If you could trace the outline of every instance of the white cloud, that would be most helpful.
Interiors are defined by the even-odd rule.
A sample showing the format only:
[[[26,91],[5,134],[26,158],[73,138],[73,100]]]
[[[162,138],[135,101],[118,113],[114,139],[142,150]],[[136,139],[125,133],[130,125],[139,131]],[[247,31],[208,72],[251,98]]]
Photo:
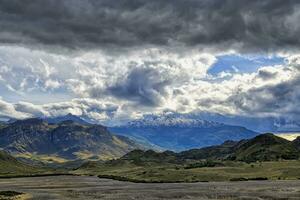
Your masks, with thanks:
[[[296,89],[299,88],[300,76],[300,55],[283,55],[286,57],[286,64],[274,66],[263,66],[255,73],[221,73],[216,76],[208,75],[207,71],[216,61],[216,55],[208,54],[200,52],[196,49],[185,50],[161,48],[134,49],[125,53],[116,52],[112,55],[102,51],[84,52],[73,55],[58,55],[47,52],[35,51],[20,47],[0,47],[0,83],[13,92],[30,98],[30,94],[46,93],[50,96],[55,93],[69,94],[69,99],[59,103],[53,103],[43,102],[39,105],[23,101],[12,104],[1,100],[2,105],[0,110],[1,116],[19,117],[42,116],[56,116],[70,113],[83,116],[96,121],[107,122],[111,120],[120,121],[139,117],[146,113],[168,110],[185,113],[202,111],[238,115],[272,116],[291,115],[295,116],[298,111],[298,101],[300,96]],[[5,93],[0,94],[5,98]]]
[[[164,96],[170,87],[178,86],[188,82],[200,79],[206,76],[206,73],[209,68],[216,60],[214,55],[202,53],[196,50],[181,51],[159,48],[150,48],[142,50],[132,50],[126,53],[117,53],[109,56],[106,52],[98,51],[79,53],[75,55],[58,55],[36,50],[34,51],[24,48],[7,46],[5,47],[0,47],[0,54],[1,58],[0,67],[0,75],[7,88],[11,90],[25,95],[31,92],[64,92],[68,91],[74,95],[80,97],[86,97],[101,98],[106,95],[113,95],[113,93],[108,94],[108,89],[128,80],[128,78],[136,69],[150,70],[156,74],[149,83],[147,91],[153,91],[144,95],[154,95],[157,100],[163,102],[165,98]],[[163,94],[155,88],[155,84],[150,84],[151,81],[165,83]],[[131,101],[139,98],[132,98]],[[136,96],[141,94],[132,94]]]
[[[11,104],[2,100],[1,99],[0,97],[0,117],[17,118],[24,118],[31,117],[31,115],[29,114],[17,111],[16,110],[14,106],[14,105]]]
[[[91,120],[95,122],[106,122],[107,120],[115,118],[118,121],[118,116],[114,114],[118,111],[119,107],[116,103],[102,101],[93,99],[74,99],[70,101],[55,103],[50,103],[41,105],[37,105],[27,102],[19,102],[14,104],[4,101],[0,99],[0,117],[17,118],[42,117],[54,117],[59,116],[66,115],[70,113],[74,115],[82,116],[87,119]]]
[[[184,112],[193,112],[197,111],[214,112],[224,114],[243,115],[262,116],[289,117],[295,119],[298,112],[300,92],[300,72],[298,68],[298,56],[286,58],[290,61],[283,65],[261,67],[257,72],[249,73],[231,74],[231,78],[217,82],[211,81],[202,81],[192,84],[185,85],[180,89],[181,93],[177,94],[173,98],[177,102],[172,105],[177,105],[171,109],[176,110],[181,110]]]

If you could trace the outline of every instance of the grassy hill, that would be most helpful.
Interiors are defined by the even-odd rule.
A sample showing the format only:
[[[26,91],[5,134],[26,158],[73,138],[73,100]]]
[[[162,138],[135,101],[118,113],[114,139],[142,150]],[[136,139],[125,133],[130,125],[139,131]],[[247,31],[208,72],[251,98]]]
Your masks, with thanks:
[[[221,145],[192,150],[176,153],[170,151],[162,152],[135,150],[118,159],[102,163],[96,162],[87,162],[73,172],[80,174],[88,174],[99,175],[99,177],[136,182],[185,182],[208,181],[250,180],[283,179],[300,179],[300,167],[299,152],[294,143],[270,134],[264,134],[248,140],[242,140],[238,142],[228,141]]]
[[[298,137],[293,141],[293,145],[299,150],[300,150],[300,137]]]
[[[294,159],[298,159],[300,154],[298,149],[293,145],[293,142],[287,140],[274,135],[269,133],[263,134],[243,143],[244,144],[239,144],[234,147],[234,151],[232,154],[231,159],[249,162],[262,161],[272,161],[281,159],[290,160]]]
[[[123,181],[140,182],[190,182],[223,181],[248,180],[293,180],[300,179],[300,160],[278,161],[248,163],[235,161],[212,162],[212,165],[201,161],[177,164],[171,163],[164,163],[150,162],[136,163],[126,160],[119,160],[117,161],[111,161],[104,163],[90,162],[86,163],[79,168],[71,172],[76,174],[97,175],[102,178],[109,178]]]
[[[132,151],[120,158],[119,160],[123,160],[134,161],[132,162],[142,164],[147,162],[166,163],[177,163],[182,162],[180,161],[182,160],[178,159],[177,154],[171,151],[159,152],[161,153],[150,150],[144,151],[140,150],[136,150]]]
[[[193,149],[186,151],[181,152],[176,155],[182,159],[190,159],[194,160],[209,159],[215,159],[213,160],[220,159],[225,159],[233,153],[234,149],[234,147],[240,142],[230,141],[225,141],[223,144],[214,146],[206,147],[199,149]],[[240,143],[244,142],[244,140],[243,139]]]
[[[266,133],[257,136],[251,139],[238,141],[238,142],[231,141],[227,141],[220,145],[214,146],[198,149],[194,149],[178,153],[178,157],[185,159],[193,159],[197,160],[202,159],[213,159],[230,160],[250,162],[263,161],[274,161],[282,159],[289,160],[294,159],[298,159],[300,155],[299,149],[295,148],[295,143],[282,138],[274,135],[270,133]]]
[[[12,156],[7,153],[3,151],[0,151],[0,178],[3,177],[11,177],[36,174],[41,174],[46,173],[51,171],[50,169],[37,167],[26,164],[19,161]]]

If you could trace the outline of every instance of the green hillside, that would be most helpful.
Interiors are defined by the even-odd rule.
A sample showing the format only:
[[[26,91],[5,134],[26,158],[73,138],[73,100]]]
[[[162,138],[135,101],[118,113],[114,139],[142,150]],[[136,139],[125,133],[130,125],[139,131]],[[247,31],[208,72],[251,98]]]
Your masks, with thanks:
[[[4,177],[17,176],[27,175],[43,173],[47,172],[47,169],[43,169],[36,167],[28,165],[19,161],[7,153],[3,151],[0,151],[0,177]]]
[[[272,161],[281,159],[290,160],[294,159],[298,159],[300,154],[298,149],[294,146],[292,142],[289,141],[269,133],[263,134],[243,143],[243,144],[235,146],[233,154],[231,157],[233,160],[237,160],[249,162],[262,161]]]
[[[102,178],[109,178],[123,181],[140,182],[190,182],[213,181],[252,180],[295,180],[300,178],[300,160],[278,161],[249,163],[233,161],[211,162],[213,163],[198,161],[178,164],[170,163],[145,162],[141,163],[136,163],[126,160],[118,160],[116,161],[111,161],[104,163],[90,162],[86,163],[79,168],[71,172],[73,173],[83,175],[97,175]]]
[[[297,141],[292,142],[282,138],[274,135],[270,133],[266,133],[257,136],[251,139],[246,140],[242,140],[238,142],[228,141],[220,145],[214,146],[198,149],[194,149],[182,152],[180,152],[177,156],[183,159],[192,159],[196,160],[203,159],[211,159],[243,161],[247,162],[266,161],[274,161],[278,160],[283,159],[287,160],[298,159],[300,155],[300,151],[296,146]]]
[[[300,150],[300,137],[298,137],[293,141],[293,145],[299,150]]]
[[[274,134],[263,134],[248,140],[242,140],[238,142],[228,141],[221,145],[192,150],[176,153],[168,151],[162,152],[135,150],[118,159],[102,163],[96,162],[88,162],[83,165],[74,171],[74,173],[99,175],[99,177],[107,178],[111,178],[119,180],[137,182],[186,182],[207,181],[252,180],[263,180],[270,179],[274,180],[289,179],[300,179],[300,169],[299,150],[294,146],[297,141],[291,142],[273,135]]]
[[[193,149],[186,151],[180,152],[177,156],[182,159],[190,159],[194,160],[209,159],[225,159],[233,153],[234,149],[235,146],[239,144],[238,142],[232,141],[227,141],[223,143],[224,144],[214,146],[206,147],[199,149]],[[242,143],[245,141],[243,140],[239,142]]]

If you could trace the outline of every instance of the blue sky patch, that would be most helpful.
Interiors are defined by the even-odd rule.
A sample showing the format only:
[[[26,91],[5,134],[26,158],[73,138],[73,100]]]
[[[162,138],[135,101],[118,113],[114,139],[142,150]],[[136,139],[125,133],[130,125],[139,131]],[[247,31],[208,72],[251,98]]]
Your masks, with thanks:
[[[217,57],[217,61],[208,71],[208,73],[212,75],[216,75],[222,71],[229,72],[249,73],[257,71],[260,67],[264,66],[268,66],[284,64],[284,58],[282,57],[273,56],[249,55],[245,56],[237,55],[230,54],[232,55],[225,55]]]

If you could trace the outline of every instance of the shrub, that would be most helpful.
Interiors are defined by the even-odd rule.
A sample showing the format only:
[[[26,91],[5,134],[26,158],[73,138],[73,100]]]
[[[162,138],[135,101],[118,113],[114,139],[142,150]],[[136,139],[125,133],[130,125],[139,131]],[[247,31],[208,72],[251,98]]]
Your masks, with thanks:
[[[218,162],[209,161],[206,161],[202,162],[198,162],[190,164],[185,167],[185,169],[190,169],[197,168],[210,167],[223,166],[223,164]]]
[[[23,194],[23,193],[12,191],[0,191],[0,196],[12,197],[17,196]]]

